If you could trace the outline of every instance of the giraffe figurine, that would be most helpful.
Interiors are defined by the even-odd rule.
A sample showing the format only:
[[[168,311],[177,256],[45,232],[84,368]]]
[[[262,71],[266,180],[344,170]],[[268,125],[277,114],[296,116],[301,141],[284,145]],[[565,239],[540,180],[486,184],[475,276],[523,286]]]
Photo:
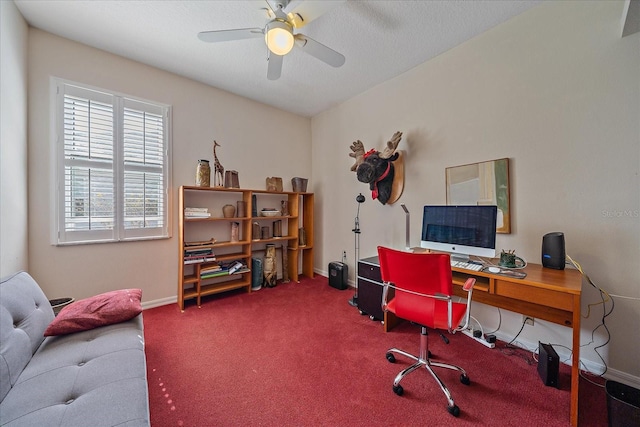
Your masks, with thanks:
[[[221,146],[214,139],[214,146],[213,150],[214,160],[214,186],[219,187],[224,186],[224,168],[219,161],[216,152],[216,147]]]

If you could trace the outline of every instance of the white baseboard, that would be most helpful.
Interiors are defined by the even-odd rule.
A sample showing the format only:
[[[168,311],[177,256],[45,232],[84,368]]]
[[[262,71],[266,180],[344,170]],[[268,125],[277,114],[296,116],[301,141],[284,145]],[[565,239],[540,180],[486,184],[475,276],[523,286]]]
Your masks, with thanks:
[[[170,297],[149,301],[141,303],[143,310],[154,308],[157,307],[174,303],[177,303],[177,296],[172,296],[174,297]]]

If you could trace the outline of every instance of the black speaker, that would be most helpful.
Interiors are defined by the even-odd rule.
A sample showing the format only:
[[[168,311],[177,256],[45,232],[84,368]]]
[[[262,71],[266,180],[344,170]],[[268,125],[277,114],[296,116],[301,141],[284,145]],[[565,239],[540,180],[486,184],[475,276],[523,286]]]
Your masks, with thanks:
[[[565,268],[565,260],[566,256],[565,251],[565,247],[564,234],[561,232],[551,232],[553,233],[548,233],[543,236],[542,245],[542,265],[547,268],[562,270]]]
[[[329,271],[329,285],[334,288],[341,290],[347,289],[348,285],[348,265],[342,262],[330,262],[328,267]]]
[[[544,344],[539,342],[538,372],[544,384],[548,386],[559,387],[558,381],[559,367],[559,358],[553,347],[549,344]]]

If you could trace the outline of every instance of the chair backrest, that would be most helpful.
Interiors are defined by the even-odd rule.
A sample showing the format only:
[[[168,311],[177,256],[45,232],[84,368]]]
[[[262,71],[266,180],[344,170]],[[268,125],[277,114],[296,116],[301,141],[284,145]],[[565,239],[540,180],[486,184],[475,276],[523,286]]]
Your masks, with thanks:
[[[446,254],[426,254],[405,252],[383,247],[378,247],[381,277],[384,282],[391,282],[396,288],[393,305],[394,312],[400,317],[411,321],[415,321],[430,327],[435,327],[433,321],[425,320],[425,316],[434,316],[438,310],[447,311],[446,302],[424,297],[424,295],[436,295],[453,296],[452,274],[450,263],[450,256]]]
[[[449,254],[424,253],[414,253],[396,250],[379,246],[378,250],[382,281],[393,282],[397,286],[415,292],[426,294],[443,294],[449,296],[453,294],[452,277]]]

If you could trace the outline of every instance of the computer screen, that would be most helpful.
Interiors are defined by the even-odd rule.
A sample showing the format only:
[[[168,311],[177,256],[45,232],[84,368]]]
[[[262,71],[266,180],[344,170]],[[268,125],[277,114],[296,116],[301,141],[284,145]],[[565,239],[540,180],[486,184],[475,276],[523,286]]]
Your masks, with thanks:
[[[495,253],[497,206],[493,205],[430,205],[424,206],[421,242],[421,247],[437,251],[448,252],[456,259],[468,260],[470,255],[494,258]]]

